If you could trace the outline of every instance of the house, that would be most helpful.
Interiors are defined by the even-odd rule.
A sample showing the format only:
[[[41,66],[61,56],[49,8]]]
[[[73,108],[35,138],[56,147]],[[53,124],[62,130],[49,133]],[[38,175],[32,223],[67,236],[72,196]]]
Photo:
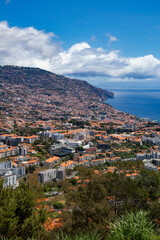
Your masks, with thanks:
[[[60,157],[54,156],[54,157],[47,159],[44,163],[45,166],[48,167],[52,167],[52,166],[60,161]]]
[[[105,159],[96,159],[91,161],[91,165],[94,166],[100,165],[105,163]]]
[[[32,144],[41,137],[37,136],[39,135],[31,135],[33,136],[25,137],[24,136],[24,141],[29,144]]]
[[[79,164],[78,162],[78,165],[82,165],[87,167],[90,166],[90,161],[86,160],[83,161],[82,160]]]
[[[76,165],[77,164],[73,161],[70,160],[61,164],[61,167],[63,167],[67,169],[73,169]]]

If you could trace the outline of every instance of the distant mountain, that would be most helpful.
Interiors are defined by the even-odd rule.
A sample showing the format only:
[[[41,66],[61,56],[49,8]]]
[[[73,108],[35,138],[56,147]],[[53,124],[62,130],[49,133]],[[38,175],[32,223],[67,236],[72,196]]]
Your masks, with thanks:
[[[1,87],[4,82],[6,83],[19,85],[23,85],[32,89],[36,87],[37,88],[44,88],[45,91],[50,90],[54,91],[58,91],[60,95],[64,94],[68,91],[72,91],[73,96],[75,94],[74,93],[77,89],[81,92],[88,93],[92,94],[93,93],[99,98],[103,100],[106,100],[107,98],[114,97],[114,94],[103,89],[92,86],[92,85],[85,81],[74,79],[68,78],[61,75],[58,75],[38,68],[22,67],[14,66],[10,66],[6,65],[8,66],[0,66],[0,85]]]

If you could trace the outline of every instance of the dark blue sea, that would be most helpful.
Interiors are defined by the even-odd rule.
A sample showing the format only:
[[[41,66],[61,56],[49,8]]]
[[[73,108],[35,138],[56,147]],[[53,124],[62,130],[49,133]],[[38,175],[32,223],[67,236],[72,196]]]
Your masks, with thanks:
[[[114,98],[107,99],[107,101],[105,101],[116,109],[122,111],[135,115],[141,118],[148,118],[152,120],[156,120],[160,123],[160,89],[135,89],[115,89],[117,90],[112,89],[108,89],[106,90],[114,92]]]

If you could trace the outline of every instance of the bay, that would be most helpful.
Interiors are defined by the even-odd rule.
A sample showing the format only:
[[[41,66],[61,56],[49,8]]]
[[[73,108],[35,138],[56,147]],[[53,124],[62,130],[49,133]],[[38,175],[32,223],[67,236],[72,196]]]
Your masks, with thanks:
[[[110,89],[105,89],[111,91],[114,93],[114,98],[108,98],[106,102],[116,109],[120,111],[122,111],[138,116],[136,117],[144,118],[148,118],[152,120],[156,120],[160,123],[160,89]]]

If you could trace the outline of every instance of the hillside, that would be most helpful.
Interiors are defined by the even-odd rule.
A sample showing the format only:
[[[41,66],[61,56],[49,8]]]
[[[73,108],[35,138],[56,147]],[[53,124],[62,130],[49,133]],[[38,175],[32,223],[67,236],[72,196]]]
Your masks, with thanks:
[[[50,115],[64,115],[71,116],[69,115],[83,116],[87,113],[92,112],[92,107],[95,111],[99,109],[98,104],[102,104],[103,100],[107,99],[107,97],[114,97],[113,93],[107,91],[100,88],[95,87],[85,81],[74,79],[69,78],[59,75],[37,68],[6,66],[2,67],[1,65],[0,70],[0,93],[1,109],[6,111],[10,114],[14,112],[21,115],[25,113],[28,115],[32,113],[39,115],[40,111],[42,116],[44,111]],[[52,114],[48,112],[52,110]],[[106,104],[103,105],[107,106]]]
[[[74,91],[77,92],[76,90],[80,88],[85,93],[89,91],[90,91],[90,94],[94,93],[96,95],[100,98],[104,100],[108,97],[112,97],[114,96],[112,92],[109,92],[100,88],[97,88],[93,86],[85,81],[74,79],[69,78],[49,72],[38,68],[7,66],[1,67],[0,65],[0,83],[4,82],[12,84],[22,84],[30,88],[38,87],[43,88],[43,86],[45,90],[52,89],[52,91],[59,91],[59,94],[63,94],[67,92],[68,91],[72,91],[72,94],[74,94]]]

